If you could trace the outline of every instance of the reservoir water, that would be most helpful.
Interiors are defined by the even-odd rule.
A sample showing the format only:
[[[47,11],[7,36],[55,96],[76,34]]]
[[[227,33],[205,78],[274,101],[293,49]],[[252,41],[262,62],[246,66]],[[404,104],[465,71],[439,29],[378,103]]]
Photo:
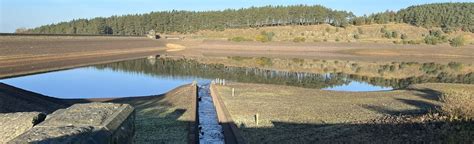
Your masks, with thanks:
[[[211,79],[220,78],[236,82],[274,84],[339,91],[374,91],[391,90],[395,88],[402,88],[409,84],[414,83],[413,81],[361,77],[340,73],[320,74],[267,70],[255,68],[230,67],[214,64],[201,64],[191,60],[149,59],[138,59],[71,69],[17,77],[0,80],[0,82],[31,91],[50,96],[60,98],[96,98],[119,97],[126,97],[156,95],[165,93],[181,85],[191,83],[195,80],[201,83],[210,82]]]

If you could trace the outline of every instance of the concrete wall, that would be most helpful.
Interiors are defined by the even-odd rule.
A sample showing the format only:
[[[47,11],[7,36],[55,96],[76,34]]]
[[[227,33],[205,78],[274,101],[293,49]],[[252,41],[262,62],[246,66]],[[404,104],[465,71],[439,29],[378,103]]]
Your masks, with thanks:
[[[212,98],[216,109],[218,120],[222,127],[225,141],[225,143],[230,144],[243,144],[247,143],[241,134],[238,128],[232,119],[231,116],[226,107],[223,100],[221,98],[216,89],[216,84],[211,84],[210,87],[210,94]]]
[[[66,109],[61,109],[56,111],[52,114],[47,116],[46,120],[10,141],[7,143],[89,143],[93,144],[114,143],[132,143],[135,129],[135,123],[134,125],[135,117],[134,108],[127,104],[97,103],[89,103],[87,104],[76,104]]]
[[[15,113],[10,113],[0,114],[0,144],[1,144],[5,143],[18,136],[32,128],[35,125],[41,122],[45,119],[46,115],[44,113],[36,112],[19,112]]]

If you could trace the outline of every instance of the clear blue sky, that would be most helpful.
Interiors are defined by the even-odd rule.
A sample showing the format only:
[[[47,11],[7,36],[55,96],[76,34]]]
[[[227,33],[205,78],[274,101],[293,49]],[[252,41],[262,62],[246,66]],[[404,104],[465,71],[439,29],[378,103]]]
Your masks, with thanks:
[[[413,5],[443,2],[473,2],[474,0],[234,0],[230,1],[218,0],[0,0],[0,32],[14,32],[15,29],[21,27],[31,28],[43,25],[81,18],[91,18],[100,16],[105,17],[116,15],[143,13],[148,13],[152,11],[160,11],[177,9],[178,10],[220,10],[228,8],[238,8],[254,6],[275,5],[286,5],[305,4],[310,5],[319,4],[334,9],[351,11],[357,15],[367,14],[389,10],[396,10]]]

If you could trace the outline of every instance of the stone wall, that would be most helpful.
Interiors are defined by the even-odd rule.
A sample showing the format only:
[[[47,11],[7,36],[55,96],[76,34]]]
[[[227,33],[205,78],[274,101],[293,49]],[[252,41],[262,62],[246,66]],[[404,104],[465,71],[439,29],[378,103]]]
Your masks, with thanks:
[[[66,109],[61,109],[56,111],[50,115],[48,115],[45,121],[41,123],[15,138],[7,143],[92,143],[90,144],[99,143],[132,143],[134,134],[135,126],[134,124],[135,118],[134,108],[127,104],[99,103],[90,103],[86,104],[76,104]]]

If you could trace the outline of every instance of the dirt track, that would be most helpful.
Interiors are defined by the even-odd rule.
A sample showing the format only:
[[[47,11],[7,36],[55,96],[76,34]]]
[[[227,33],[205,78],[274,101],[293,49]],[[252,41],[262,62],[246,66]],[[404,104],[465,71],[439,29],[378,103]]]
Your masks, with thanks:
[[[0,78],[5,77],[24,74],[40,72],[68,68],[106,62],[143,57],[163,53],[165,49],[165,42],[161,41],[138,37],[67,37],[45,36],[2,36],[0,39]]]

